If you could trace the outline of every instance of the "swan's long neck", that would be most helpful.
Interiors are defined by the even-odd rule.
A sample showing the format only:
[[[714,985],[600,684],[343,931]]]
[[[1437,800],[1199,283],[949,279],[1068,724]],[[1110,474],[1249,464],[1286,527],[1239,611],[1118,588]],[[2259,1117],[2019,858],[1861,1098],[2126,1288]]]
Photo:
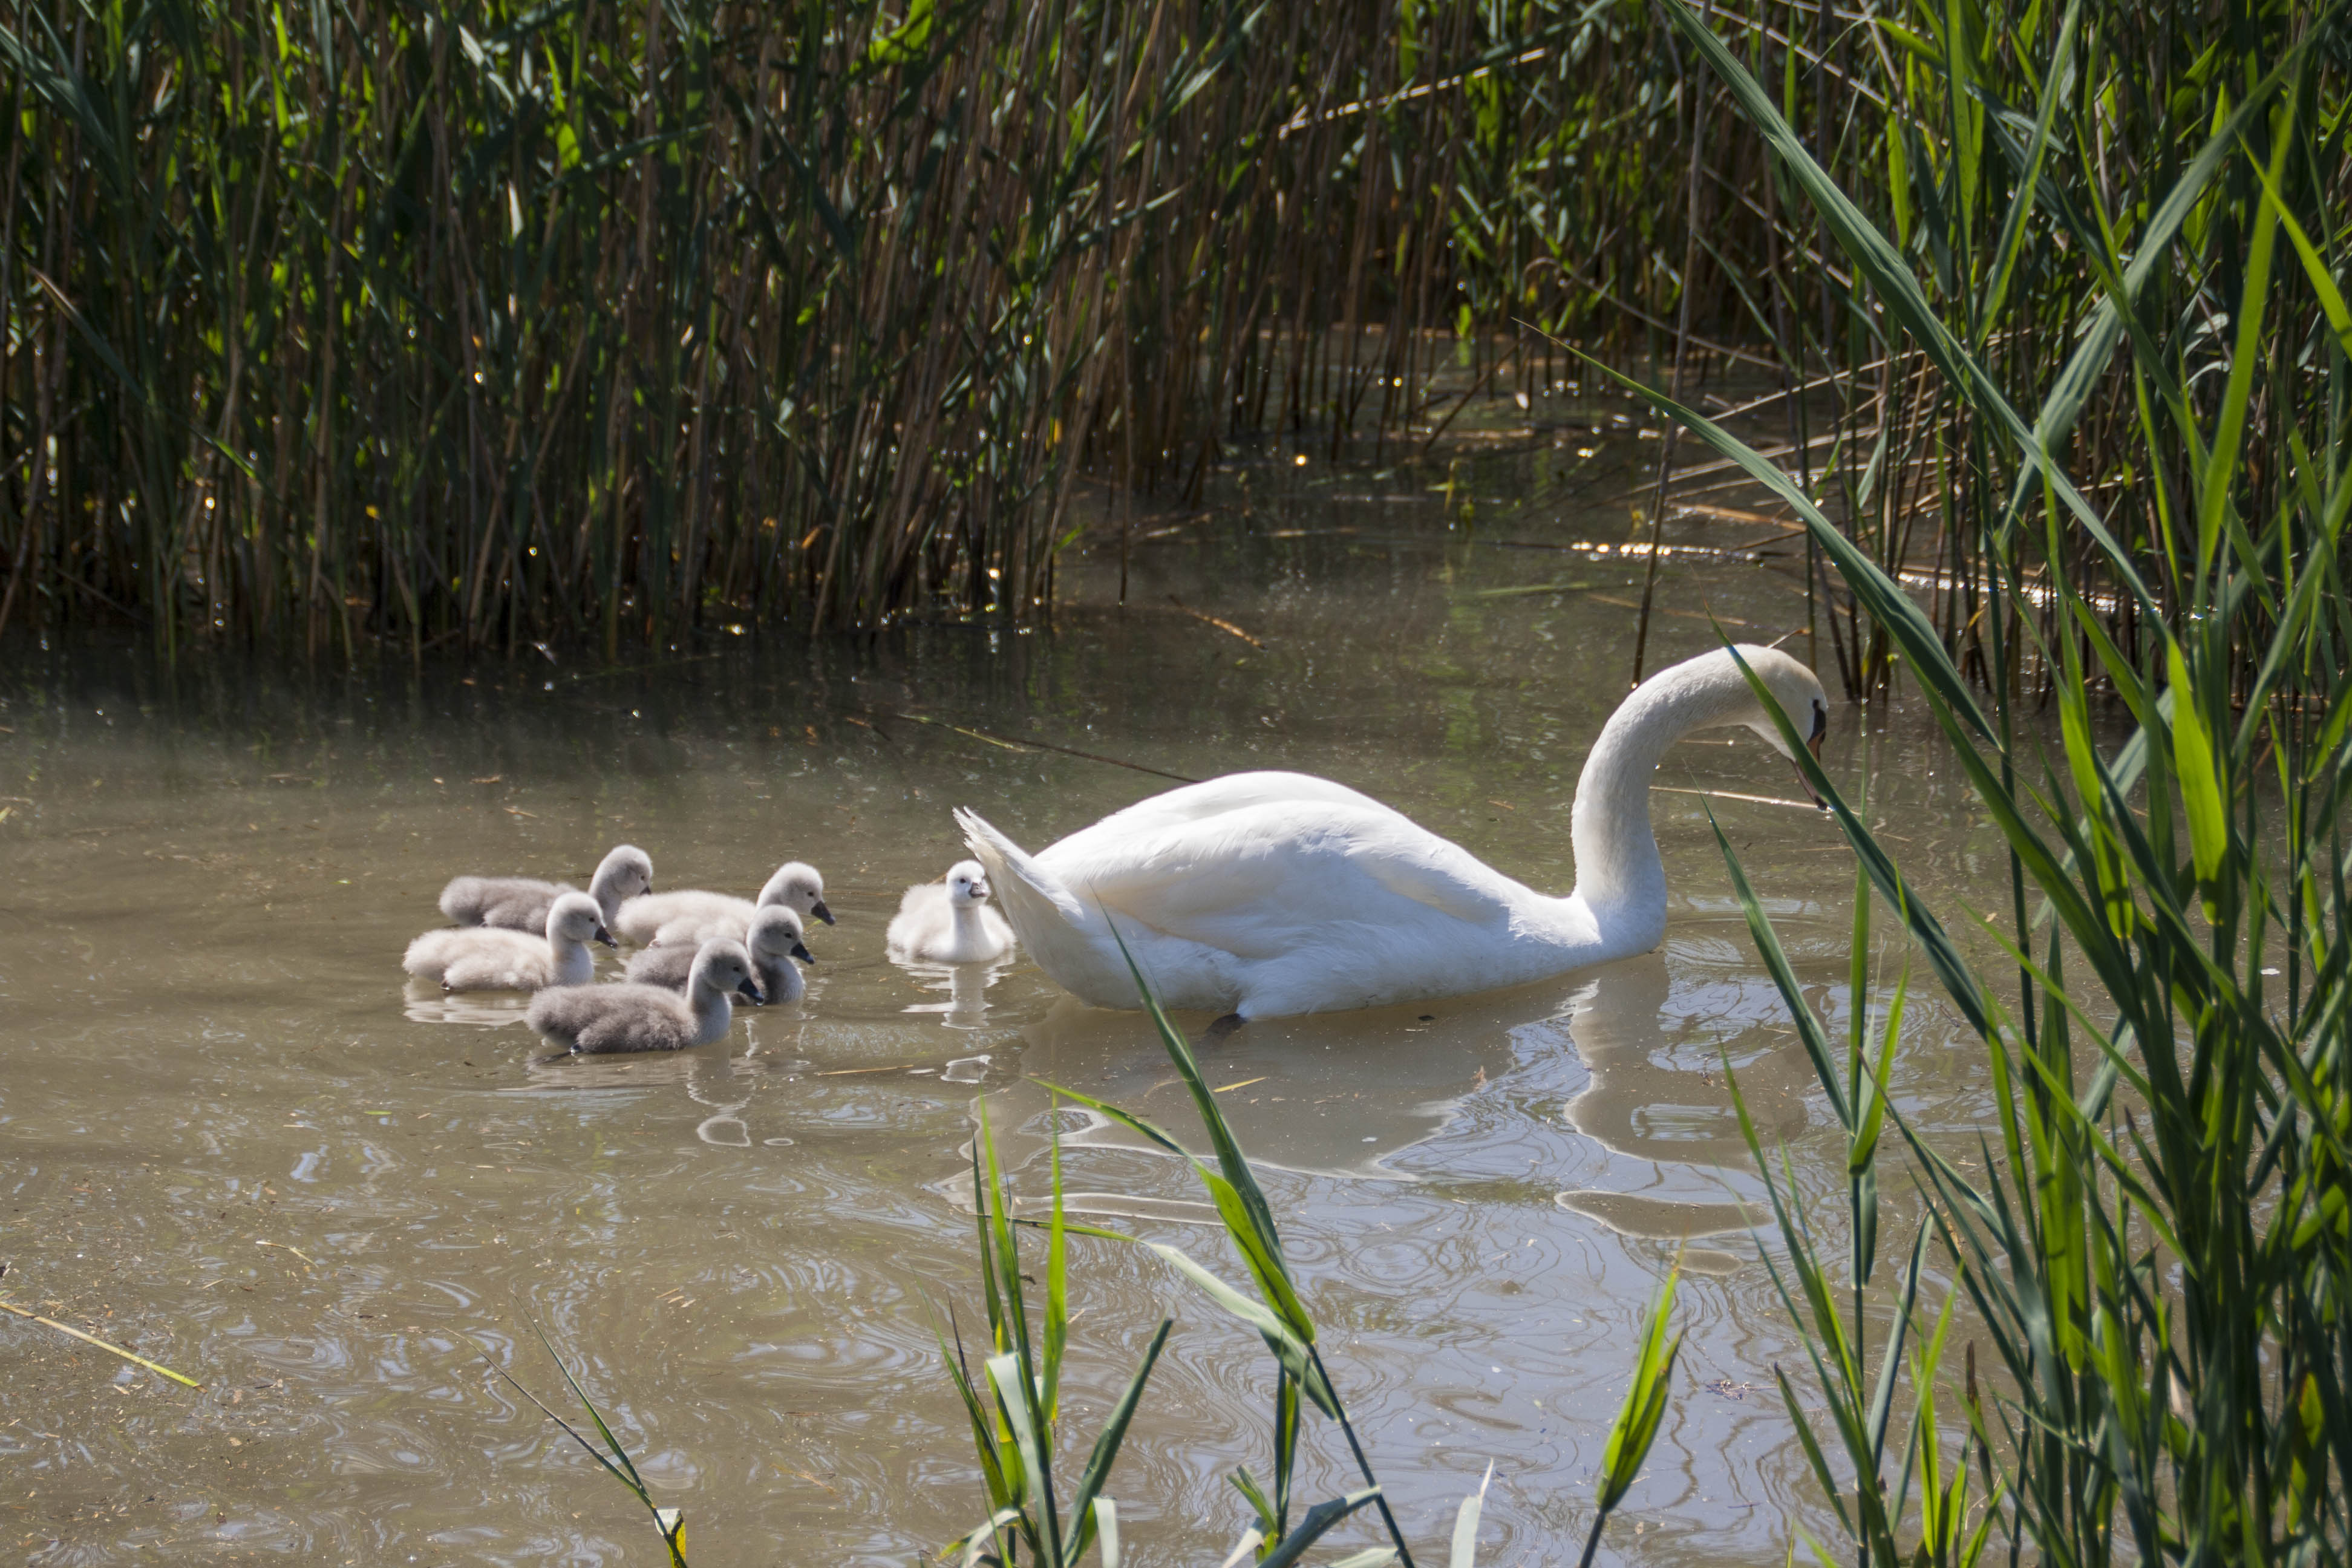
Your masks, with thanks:
[[[949,904],[955,951],[972,952],[981,944],[984,936],[982,910],[984,906],[977,902],[960,902],[950,900]]]
[[[1722,672],[1683,667],[1667,671],[1635,690],[1608,721],[1587,760],[1573,803],[1571,834],[1578,880],[1574,893],[1599,920],[1604,931],[1643,939],[1627,951],[1644,951],[1662,938],[1665,913],[1665,878],[1651,825],[1649,793],[1652,777],[1665,750],[1693,730],[1725,722],[1754,700],[1748,688],[1734,668]]]

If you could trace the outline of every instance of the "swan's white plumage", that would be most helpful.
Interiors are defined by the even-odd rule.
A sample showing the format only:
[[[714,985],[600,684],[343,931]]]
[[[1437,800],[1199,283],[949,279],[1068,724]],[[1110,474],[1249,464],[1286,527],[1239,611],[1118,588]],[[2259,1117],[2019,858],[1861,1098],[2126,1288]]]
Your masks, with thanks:
[[[598,906],[590,896],[574,891],[559,894],[545,916],[546,936],[541,937],[496,927],[463,927],[429,931],[414,940],[404,956],[404,968],[414,976],[439,982],[446,991],[524,990],[584,984],[593,977],[593,959],[585,943],[592,940],[608,940]]]
[[[995,962],[1012,950],[1017,941],[1013,928],[987,904],[992,889],[980,862],[968,860],[954,865],[942,881],[909,886],[903,894],[900,908],[886,931],[886,943],[891,957],[899,962],[950,963]]]
[[[1283,772],[1239,774],[1173,790],[1118,813],[1032,857],[972,812],[957,816],[1021,942],[1049,974],[1088,1003],[1119,1008],[1140,1005],[1118,942],[1121,939],[1164,1004],[1265,1016],[1347,1009],[1518,984],[1654,948],[1664,933],[1665,882],[1649,823],[1647,788],[1660,753],[1685,732],[1714,725],[1747,725],[1786,749],[1728,651],[1718,650],[1658,673],[1622,704],[1595,742],[1571,814],[1579,885],[1566,899],[1540,895],[1371,798],[1328,780]],[[1802,731],[1826,724],[1826,700],[1810,669],[1774,649],[1738,649]]]
[[[772,875],[754,900],[697,889],[634,898],[620,907],[613,928],[624,939],[641,945],[695,946],[715,936],[744,941],[756,909],[780,904],[789,907],[805,922],[813,919],[832,924],[835,919],[824,903],[823,877],[814,868],[797,861],[785,863]]]

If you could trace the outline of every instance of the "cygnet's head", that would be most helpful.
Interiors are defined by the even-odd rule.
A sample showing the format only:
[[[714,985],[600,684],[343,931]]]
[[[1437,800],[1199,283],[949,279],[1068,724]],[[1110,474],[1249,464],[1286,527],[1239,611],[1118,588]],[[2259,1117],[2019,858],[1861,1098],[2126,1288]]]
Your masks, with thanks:
[[[836,921],[824,901],[824,882],[821,874],[813,867],[798,861],[782,864],[763,887],[756,902],[761,906],[782,904],[793,909],[804,921],[813,918],[832,925]]]
[[[561,941],[584,942],[592,940],[611,947],[618,945],[605,925],[602,909],[594,899],[584,893],[568,892],[559,896],[550,907],[546,934],[551,942]]]
[[[748,927],[746,944],[752,952],[769,957],[791,957],[813,965],[816,961],[803,943],[803,926],[800,917],[789,905],[778,904],[759,907]]]
[[[616,905],[621,900],[652,891],[652,868],[649,857],[639,847],[625,844],[614,847],[603,858],[591,885],[599,896],[610,899]]]
[[[992,895],[984,868],[977,860],[966,860],[952,866],[945,879],[950,906],[978,905],[986,903]]]
[[[724,938],[714,938],[701,945],[688,978],[690,989],[698,990],[707,987],[722,994],[730,991],[737,992],[754,1004],[765,1002],[764,994],[754,977],[751,958],[741,943]]]

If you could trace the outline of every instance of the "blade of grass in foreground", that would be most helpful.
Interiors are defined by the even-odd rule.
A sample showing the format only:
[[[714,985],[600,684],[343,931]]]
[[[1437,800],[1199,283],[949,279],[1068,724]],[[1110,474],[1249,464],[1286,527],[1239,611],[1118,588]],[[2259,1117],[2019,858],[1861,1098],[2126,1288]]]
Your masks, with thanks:
[[[0,1301],[0,1310],[84,1342],[185,1386],[200,1390],[204,1386],[194,1380],[114,1344],[13,1304]]]
[[[551,1419],[638,1500],[650,1514],[674,1568],[688,1568],[683,1553],[683,1511],[656,1505],[623,1446],[540,1330],[534,1325],[541,1342],[611,1450],[608,1457],[485,1353],[482,1360],[492,1372]]]
[[[1664,1335],[1679,1276],[1679,1259],[1664,1282],[1649,1314],[1633,1372],[1625,1396],[1610,1430],[1602,1456],[1596,1513],[1580,1558],[1580,1568],[1591,1568],[1606,1521],[1638,1477],[1661,1425],[1670,1394],[1668,1384],[1684,1336],[1678,1331],[1669,1340]],[[1474,1514],[1469,1524],[1475,1533]]]

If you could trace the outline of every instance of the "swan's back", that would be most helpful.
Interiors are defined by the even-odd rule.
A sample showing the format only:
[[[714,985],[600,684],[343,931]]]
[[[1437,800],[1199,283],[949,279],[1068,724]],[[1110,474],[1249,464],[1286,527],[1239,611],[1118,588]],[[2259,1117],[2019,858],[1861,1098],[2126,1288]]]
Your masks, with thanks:
[[[1349,806],[1385,814],[1411,825],[1400,814],[1351,788],[1316,776],[1283,771],[1260,771],[1229,775],[1185,786],[1140,801],[1055,843],[1036,858],[1050,868],[1061,861],[1094,857],[1145,834],[1163,832],[1235,813],[1289,803],[1309,805]]]

